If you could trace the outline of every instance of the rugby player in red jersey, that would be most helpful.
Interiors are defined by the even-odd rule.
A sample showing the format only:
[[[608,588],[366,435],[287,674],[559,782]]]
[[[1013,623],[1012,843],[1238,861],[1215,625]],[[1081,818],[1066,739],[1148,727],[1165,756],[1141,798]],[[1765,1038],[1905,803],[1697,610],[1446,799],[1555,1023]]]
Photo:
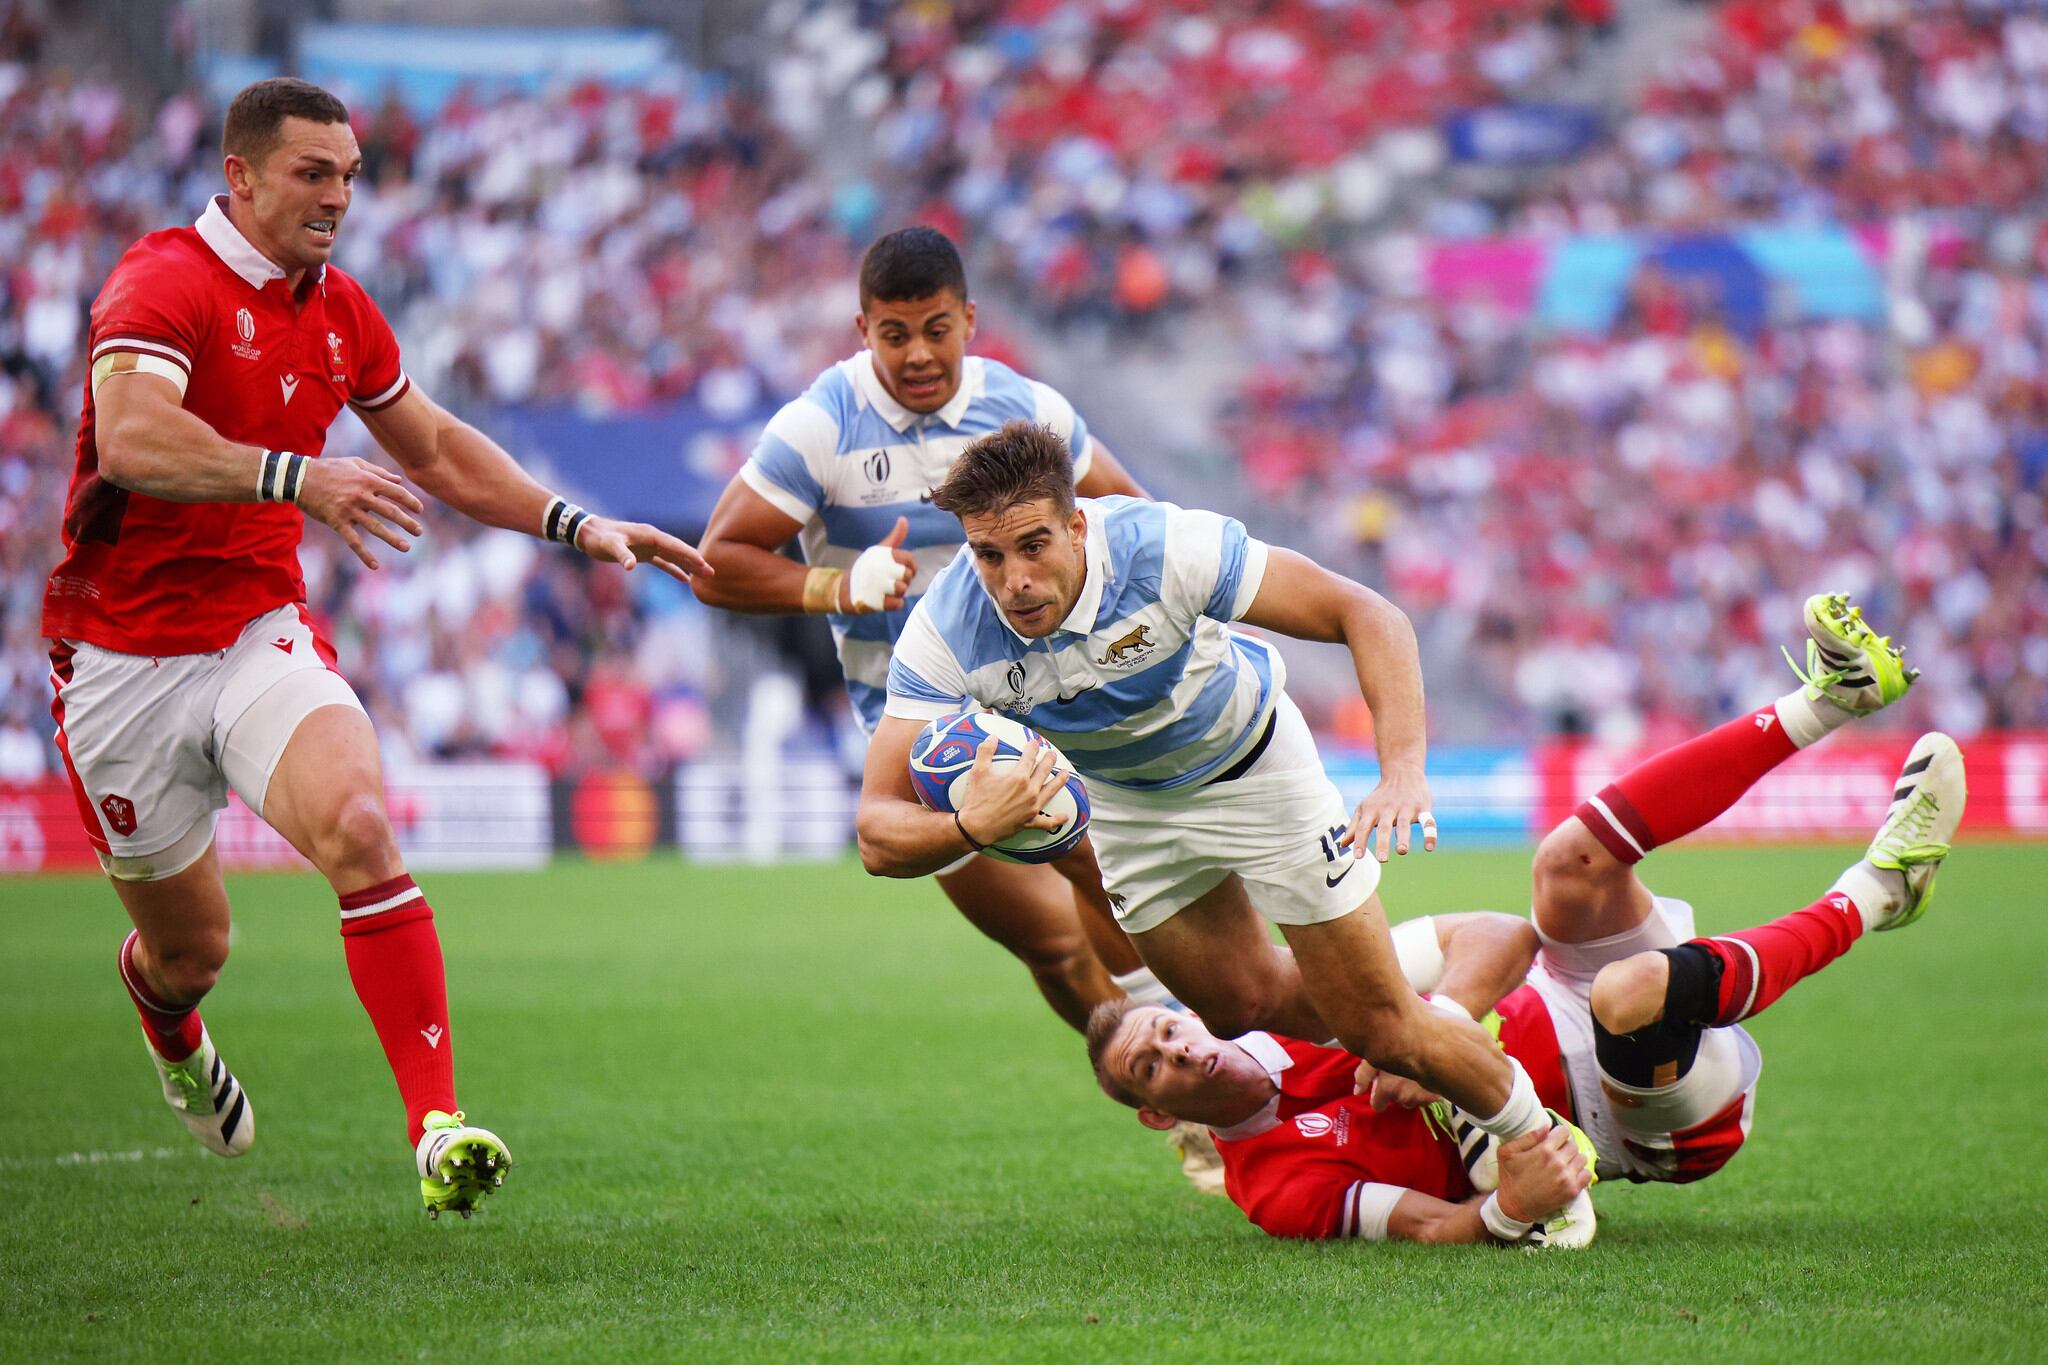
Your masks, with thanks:
[[[212,836],[230,787],[313,864],[337,892],[348,970],[396,1078],[427,1210],[469,1213],[510,1166],[506,1144],[457,1109],[442,954],[427,900],[404,869],[385,807],[380,756],[370,722],[307,613],[297,548],[307,516],[330,527],[371,570],[380,567],[376,541],[404,553],[423,505],[397,476],[359,458],[318,459],[331,422],[349,404],[418,488],[487,525],[532,532],[628,569],[647,561],[682,580],[706,568],[694,548],[649,526],[596,518],[537,484],[488,438],[439,408],[404,375],[393,331],[361,286],[328,263],[362,159],[343,104],[317,86],[285,78],[252,84],[231,102],[223,138],[226,185],[194,227],[152,232],[125,252],[91,309],[89,377],[62,534],[66,553],[47,584],[42,632],[52,640],[53,715],[85,827],[135,927],[118,954],[167,1102],[209,1151],[238,1156],[254,1141],[253,1109],[211,1042],[197,1010],[228,956],[230,912]]]
[[[1840,594],[1809,599],[1806,685],[1776,702],[1640,764],[1590,799],[1545,839],[1534,860],[1533,932],[1504,916],[1454,916],[1406,922],[1394,931],[1405,973],[1442,1008],[1496,1017],[1499,1043],[1525,1066],[1545,1104],[1574,1120],[1595,1151],[1580,1152],[1562,1126],[1499,1144],[1414,1082],[1375,1072],[1342,1050],[1260,1032],[1219,1040],[1192,1017],[1115,1001],[1096,1010],[1087,1037],[1101,1086],[1153,1128],[1188,1119],[1210,1124],[1224,1163],[1226,1194],[1273,1236],[1584,1245],[1593,1232],[1588,1177],[1688,1183],[1719,1171],[1746,1140],[1761,1054],[1740,1023],[1846,952],[1866,929],[1893,930],[1920,917],[1963,812],[1967,792],[1961,754],[1946,735],[1924,735],[1911,750],[1870,849],[1814,904],[1752,929],[1712,938],[1693,937],[1691,906],[1650,893],[1633,871],[1643,855],[1712,821],[1779,762],[1848,721],[1902,697],[1915,676]]]

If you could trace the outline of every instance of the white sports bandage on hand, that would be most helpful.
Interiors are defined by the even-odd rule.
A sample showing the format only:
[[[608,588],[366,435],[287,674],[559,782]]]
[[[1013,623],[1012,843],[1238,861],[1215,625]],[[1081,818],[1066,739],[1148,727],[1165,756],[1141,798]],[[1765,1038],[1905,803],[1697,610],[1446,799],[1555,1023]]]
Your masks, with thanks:
[[[888,597],[902,595],[912,575],[911,569],[896,560],[892,548],[886,545],[874,545],[863,551],[849,570],[847,584],[850,603],[855,610],[871,612],[882,609]]]

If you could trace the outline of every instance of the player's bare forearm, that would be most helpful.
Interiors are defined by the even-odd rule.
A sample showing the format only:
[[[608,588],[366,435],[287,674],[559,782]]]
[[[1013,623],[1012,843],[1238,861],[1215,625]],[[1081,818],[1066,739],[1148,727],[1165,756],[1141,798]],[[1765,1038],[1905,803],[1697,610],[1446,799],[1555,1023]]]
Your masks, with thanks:
[[[1494,1009],[1500,999],[1524,982],[1540,943],[1532,925],[1524,919],[1496,912],[1470,912],[1432,917],[1445,960],[1443,975],[1433,994],[1449,997],[1478,1019]]]
[[[155,374],[123,373],[103,379],[95,395],[95,437],[100,476],[121,489],[175,502],[257,502],[264,449],[227,440],[207,423],[182,407],[175,385]]]
[[[856,823],[857,842],[864,868],[870,875],[906,879],[927,876],[975,851],[964,839],[951,816],[930,810],[913,800],[864,794],[858,807]]]
[[[912,878],[928,875],[974,851],[950,816],[929,810],[917,800],[909,778],[909,754],[923,725],[916,721],[885,714],[870,739],[864,767],[862,791],[856,814],[857,843],[864,868],[873,876]]]
[[[716,575],[698,579],[694,585],[698,598],[707,605],[742,613],[761,614],[794,614],[804,611],[803,593],[808,567],[772,550],[738,540],[717,538],[708,530],[702,548]]]
[[[711,578],[701,578],[693,585],[699,599],[708,605],[745,613],[786,614],[802,612],[807,567],[775,552],[799,532],[801,524],[750,488],[742,478],[735,477],[724,490],[708,521],[702,543],[703,554],[717,572]]]
[[[1360,595],[1346,615],[1344,641],[1352,655],[1361,690],[1373,720],[1375,744],[1383,773],[1405,772],[1421,778],[1426,758],[1426,715],[1423,680],[1416,634],[1407,616],[1378,593],[1355,584]]]
[[[1092,451],[1087,474],[1077,482],[1076,494],[1083,497],[1099,497],[1117,495],[1145,498],[1150,496],[1100,440],[1092,438]]]
[[[415,386],[397,404],[376,414],[364,414],[364,421],[376,439],[420,489],[450,507],[485,525],[537,534],[544,511],[553,494],[529,475],[513,458],[485,434],[443,410]]]
[[[1403,612],[1373,590],[1325,569],[1292,550],[1270,546],[1265,571],[1243,622],[1306,640],[1344,644],[1351,652],[1362,695],[1372,716],[1382,776],[1379,784],[1360,804],[1339,844],[1357,857],[1370,847],[1383,862],[1410,849],[1410,824],[1421,824],[1424,850],[1435,848],[1436,834],[1425,773],[1426,728],[1419,649],[1413,629]]]
[[[1477,1244],[1492,1241],[1480,1214],[1481,1197],[1454,1204],[1414,1190],[1408,1190],[1398,1202],[1389,1217],[1388,1239],[1435,1244]]]

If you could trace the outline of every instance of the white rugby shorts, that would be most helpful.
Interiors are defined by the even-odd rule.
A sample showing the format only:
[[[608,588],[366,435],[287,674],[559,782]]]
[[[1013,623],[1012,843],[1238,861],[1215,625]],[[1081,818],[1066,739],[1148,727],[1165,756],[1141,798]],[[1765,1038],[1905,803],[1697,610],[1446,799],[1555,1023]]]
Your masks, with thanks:
[[[297,606],[285,606],[252,620],[232,646],[219,652],[161,657],[127,655],[86,643],[57,642],[52,652],[53,715],[85,829],[109,874],[123,880],[161,880],[189,867],[208,847],[230,787],[260,816],[271,775],[298,724],[314,710],[337,704],[363,709],[351,687],[322,657],[326,648]]]
[[[1335,845],[1351,814],[1324,770],[1312,736],[1297,706],[1282,692],[1276,700],[1273,737],[1258,760],[1238,778],[1160,792],[1135,792],[1102,784],[1091,787],[1091,832],[1106,889],[1121,928],[1132,935],[1152,930],[1235,872],[1243,881],[1252,902],[1267,920],[1280,925],[1316,924],[1340,918],[1361,907],[1377,888],[1381,866],[1370,854],[1356,859]]]
[[[1654,1097],[1603,1077],[1598,1066],[1590,994],[1600,968],[1642,952],[1674,947],[1695,937],[1693,907],[1681,900],[1655,896],[1652,913],[1636,928],[1598,940],[1567,944],[1544,936],[1528,981],[1542,999],[1555,1031],[1578,1125],[1591,1138],[1600,1156],[1600,1176],[1669,1181],[1670,1135],[1706,1121],[1743,1096],[1752,1097],[1761,1067],[1761,1052],[1749,1034],[1738,1026],[1705,1030],[1697,1056],[1681,1087]],[[1747,1132],[1748,1108],[1740,1121]]]

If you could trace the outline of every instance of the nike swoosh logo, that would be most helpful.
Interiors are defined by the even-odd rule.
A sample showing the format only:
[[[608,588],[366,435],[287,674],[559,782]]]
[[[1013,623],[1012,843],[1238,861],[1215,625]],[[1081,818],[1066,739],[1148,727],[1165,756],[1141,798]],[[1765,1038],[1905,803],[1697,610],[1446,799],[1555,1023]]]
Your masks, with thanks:
[[[1069,703],[1090,692],[1097,690],[1096,684],[1079,689],[1074,694],[1060,694],[1057,699],[1059,703]]]
[[[1333,888],[1341,882],[1357,864],[1357,859],[1346,859],[1347,864],[1344,871],[1334,876],[1326,875],[1326,886]]]

